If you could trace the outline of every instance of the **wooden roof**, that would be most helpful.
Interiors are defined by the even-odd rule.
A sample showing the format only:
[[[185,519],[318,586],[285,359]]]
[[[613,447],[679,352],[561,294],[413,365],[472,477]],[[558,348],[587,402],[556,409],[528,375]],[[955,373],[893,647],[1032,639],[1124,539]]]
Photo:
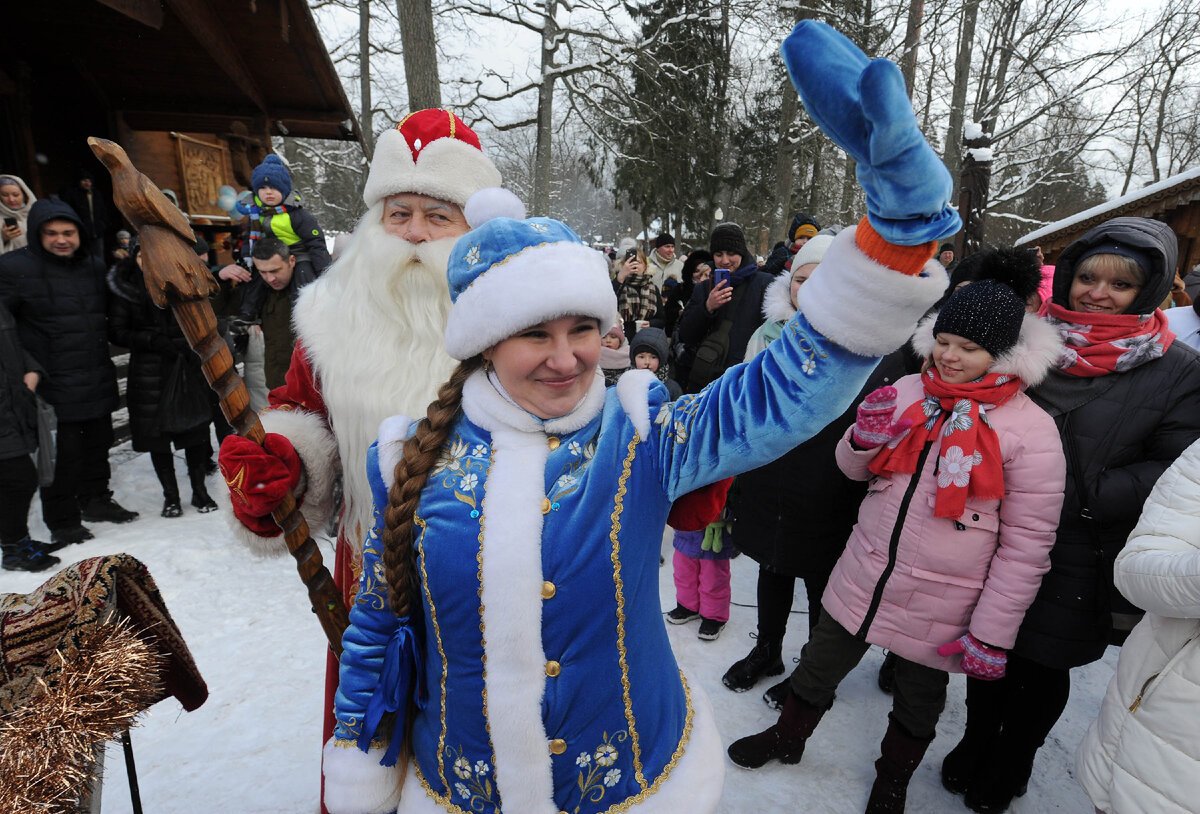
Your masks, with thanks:
[[[30,65],[35,74],[46,62],[74,66],[91,91],[109,111],[120,112],[129,127],[141,130],[169,130],[221,133],[238,121],[253,131],[331,139],[360,140],[358,125],[305,0],[31,0],[5,4],[6,62],[11,59]],[[63,116],[70,116],[70,97],[64,97]]]
[[[1048,258],[1092,228],[1115,217],[1130,216],[1158,219],[1168,223],[1183,237],[1200,237],[1200,234],[1189,234],[1192,230],[1186,224],[1195,219],[1177,211],[1200,200],[1200,166],[1171,177],[1145,188],[1120,197],[1045,226],[1021,237],[1014,243],[1018,247],[1039,245]]]

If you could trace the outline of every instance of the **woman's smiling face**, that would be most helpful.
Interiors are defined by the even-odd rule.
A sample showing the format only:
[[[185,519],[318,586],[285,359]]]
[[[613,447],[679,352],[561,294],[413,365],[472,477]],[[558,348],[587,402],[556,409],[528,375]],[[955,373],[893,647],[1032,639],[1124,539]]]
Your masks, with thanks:
[[[584,398],[593,383],[600,355],[601,343],[598,321],[593,317],[567,316],[534,325],[498,343],[483,353],[484,358],[492,363],[501,384],[513,400],[526,411],[543,419],[553,419],[567,414]]]
[[[1071,310],[1084,313],[1113,314],[1124,314],[1133,303],[1145,282],[1145,275],[1134,261],[1121,255],[1099,254],[1087,258],[1076,268],[1069,294],[1069,306]]]

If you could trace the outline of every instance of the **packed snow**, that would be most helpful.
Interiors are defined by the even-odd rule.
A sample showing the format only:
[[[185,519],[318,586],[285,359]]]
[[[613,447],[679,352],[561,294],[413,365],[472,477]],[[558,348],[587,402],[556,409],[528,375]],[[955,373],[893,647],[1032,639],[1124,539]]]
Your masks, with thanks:
[[[59,551],[65,563],[125,551],[148,565],[209,686],[210,697],[200,709],[187,714],[172,697],[154,706],[131,735],[143,808],[155,814],[193,814],[202,810],[245,814],[315,814],[318,810],[321,723],[325,654],[323,637],[291,558],[255,559],[235,540],[228,526],[228,496],[218,474],[209,478],[209,488],[223,510],[202,516],[188,506],[182,454],[175,456],[185,498],[182,518],[160,519],[161,494],[148,457],[120,447],[113,452],[113,486],[118,502],[142,515],[127,525],[91,524],[97,539]],[[810,741],[801,764],[746,771],[727,762],[722,814],[797,811],[809,814],[849,814],[864,810],[879,741],[886,727],[890,700],[875,684],[882,653],[874,648],[838,689],[837,700]],[[768,727],[778,717],[760,699],[769,682],[737,695],[721,685],[721,674],[751,648],[757,567],[747,556],[733,560],[733,616],[719,640],[710,643],[696,638],[697,623],[667,627],[678,659],[702,684],[711,699],[725,743]],[[1117,651],[1111,647],[1103,660],[1074,672],[1071,703],[1039,754],[1028,793],[1009,809],[1018,814],[1090,814],[1094,809],[1073,778],[1073,752],[1097,710],[1116,663]],[[942,789],[938,772],[941,759],[957,742],[965,718],[963,677],[954,675],[937,737],[909,787],[909,812],[967,812],[960,799]],[[108,748],[102,804],[104,814],[132,812],[122,750],[116,743]],[[784,658],[797,657],[807,633],[806,602],[799,582]],[[48,575],[0,571],[0,593],[30,592]],[[664,538],[660,581],[664,611],[675,606],[669,530]],[[48,539],[36,498],[30,519],[33,536]],[[322,554],[331,561],[332,543],[321,540]]]

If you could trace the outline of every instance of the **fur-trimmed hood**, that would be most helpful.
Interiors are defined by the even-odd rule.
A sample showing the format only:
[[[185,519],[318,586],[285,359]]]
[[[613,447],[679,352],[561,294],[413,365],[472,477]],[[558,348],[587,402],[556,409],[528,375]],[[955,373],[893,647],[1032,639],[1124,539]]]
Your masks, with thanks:
[[[1063,343],[1055,328],[1033,314],[1026,314],[1023,320],[1020,335],[1016,345],[996,358],[988,372],[1011,374],[1021,378],[1027,387],[1033,387],[1039,384],[1058,360],[1063,350]],[[920,357],[928,359],[934,346],[933,327],[939,314],[934,311],[921,320],[911,340],[911,346]]]
[[[797,310],[791,301],[791,274],[785,271],[776,277],[764,292],[762,311],[763,315],[767,321],[787,322],[796,314]]]

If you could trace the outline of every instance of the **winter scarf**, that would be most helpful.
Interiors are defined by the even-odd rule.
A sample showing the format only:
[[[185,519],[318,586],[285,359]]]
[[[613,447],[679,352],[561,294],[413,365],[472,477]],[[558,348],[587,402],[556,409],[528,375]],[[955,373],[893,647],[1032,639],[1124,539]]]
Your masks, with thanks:
[[[14,218],[22,234],[10,242],[0,242],[0,254],[18,249],[28,245],[28,230],[27,221],[30,210],[37,199],[21,178],[10,174],[0,176],[0,185],[8,185],[15,183],[22,191],[26,198],[26,203],[17,209],[13,209],[0,202],[0,221],[4,218]]]
[[[909,406],[901,418],[912,421],[912,429],[885,445],[868,467],[875,474],[888,477],[895,473],[915,473],[919,457],[927,442],[940,436],[945,438],[937,465],[937,485],[934,516],[957,519],[964,512],[967,496],[980,500],[1001,499],[1004,495],[1003,461],[997,434],[986,419],[986,411],[1004,403],[1019,391],[1022,383],[1020,378],[1008,374],[988,373],[972,383],[956,384],[945,383],[934,366],[922,376],[926,398]]]
[[[1162,356],[1175,339],[1162,310],[1156,308],[1151,314],[1092,314],[1073,311],[1048,301],[1038,313],[1058,329],[1065,343],[1064,352],[1056,367],[1066,374],[1081,377],[1097,377],[1116,372],[1125,372]]]
[[[631,363],[629,355],[629,343],[623,343],[620,348],[614,349],[602,346],[601,349],[599,365],[602,370],[625,370],[631,368]]]
[[[618,307],[620,316],[623,321],[627,322],[647,319],[651,315],[657,312],[660,306],[660,295],[658,290],[654,285],[650,274],[630,274],[619,288],[618,292]]]
[[[283,204],[276,206],[265,206],[255,195],[253,204],[250,208],[250,228],[248,240],[243,250],[243,257],[250,258],[255,244],[264,237],[263,215],[265,215],[268,219],[278,214],[283,214],[289,211],[287,206]]]

